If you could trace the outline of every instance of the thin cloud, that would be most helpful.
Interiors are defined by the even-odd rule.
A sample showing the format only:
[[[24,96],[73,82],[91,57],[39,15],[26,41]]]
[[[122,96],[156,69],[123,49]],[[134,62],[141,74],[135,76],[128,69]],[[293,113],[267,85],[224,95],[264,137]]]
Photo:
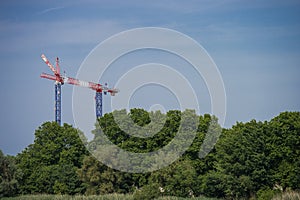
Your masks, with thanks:
[[[58,7],[55,7],[46,9],[36,13],[38,14],[36,15],[41,15],[51,12],[59,10],[66,8],[62,6]]]

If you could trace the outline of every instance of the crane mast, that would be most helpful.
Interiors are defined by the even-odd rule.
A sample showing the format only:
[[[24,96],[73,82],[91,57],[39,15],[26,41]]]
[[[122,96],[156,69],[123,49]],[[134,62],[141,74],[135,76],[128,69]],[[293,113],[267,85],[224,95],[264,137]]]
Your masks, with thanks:
[[[43,60],[54,74],[54,75],[43,73],[39,77],[55,81],[55,120],[60,126],[61,124],[61,86],[65,83],[73,85],[78,86],[89,88],[96,91],[95,100],[96,112],[96,116],[97,118],[102,117],[102,105],[103,107],[102,98],[102,93],[106,94],[110,92],[111,96],[115,96],[115,94],[119,92],[119,90],[114,88],[108,88],[106,83],[105,86],[104,86],[98,83],[84,81],[77,79],[69,77],[63,76],[61,76],[60,71],[59,60],[60,59],[56,58],[56,68],[51,64],[44,54],[42,54],[41,57]]]
[[[96,116],[97,118],[102,117],[102,105],[103,107],[102,102],[102,92],[97,92],[96,90],[95,100],[96,112]]]
[[[55,82],[55,120],[60,126],[61,124],[61,83],[57,82],[56,84]]]

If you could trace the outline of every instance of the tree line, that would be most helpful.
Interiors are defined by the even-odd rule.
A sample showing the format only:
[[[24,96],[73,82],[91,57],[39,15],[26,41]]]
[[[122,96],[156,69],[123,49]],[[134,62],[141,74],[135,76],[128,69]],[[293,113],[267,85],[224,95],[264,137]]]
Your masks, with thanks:
[[[230,128],[221,128],[216,117],[206,114],[196,117],[195,112],[190,110],[182,111],[172,110],[164,114],[158,112],[148,112],[142,109],[134,108],[128,113],[124,110],[108,113],[98,120],[93,131],[94,139],[88,142],[81,131],[67,124],[60,126],[54,122],[46,122],[36,129],[34,142],[16,156],[4,155],[0,150],[0,196],[13,196],[27,194],[76,194],[97,195],[115,193],[133,194],[135,199],[152,199],[161,196],[172,196],[185,197],[202,196],[230,199],[269,199],[276,194],[289,190],[300,191],[300,112],[283,112],[269,121],[260,121],[238,122]],[[145,173],[135,173],[123,172],[113,169],[98,161],[90,152],[97,152],[97,147],[104,145],[100,134],[105,134],[111,142],[123,149],[138,153],[145,153],[155,151],[167,145],[181,128],[181,122],[185,116],[195,120],[195,115],[197,123],[197,131],[192,143],[182,156],[170,165],[161,169]],[[152,126],[148,129],[159,130],[155,135],[143,138],[130,135],[123,131],[115,119],[119,115],[123,126],[127,127],[132,125],[124,116],[130,117],[135,124],[143,127],[151,123],[151,119],[162,123],[155,123],[159,128]],[[199,158],[199,151],[205,138],[209,138],[213,131],[221,131],[222,133],[212,150],[203,158]],[[110,152],[102,152],[102,157],[110,159]],[[185,124],[184,131],[188,135],[189,124]],[[150,168],[152,163],[145,161]]]

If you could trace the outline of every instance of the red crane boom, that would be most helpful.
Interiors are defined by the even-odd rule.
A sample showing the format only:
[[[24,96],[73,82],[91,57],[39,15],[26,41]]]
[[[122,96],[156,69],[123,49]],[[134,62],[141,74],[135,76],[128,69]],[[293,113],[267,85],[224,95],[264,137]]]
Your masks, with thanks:
[[[119,92],[119,90],[114,88],[109,88],[98,83],[96,83],[84,81],[77,79],[69,77],[61,77],[62,79],[62,83],[65,83],[78,86],[86,87],[96,91],[97,92],[109,92],[112,96],[116,96],[114,95]],[[39,76],[42,78],[44,78],[52,80],[57,81],[57,77],[56,76],[44,73],[43,73]]]

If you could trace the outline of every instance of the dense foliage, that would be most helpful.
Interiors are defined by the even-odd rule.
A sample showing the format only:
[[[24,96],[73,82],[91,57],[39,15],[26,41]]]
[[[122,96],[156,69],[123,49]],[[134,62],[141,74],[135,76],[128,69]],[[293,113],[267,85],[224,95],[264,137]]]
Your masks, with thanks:
[[[244,123],[239,122],[231,128],[223,129],[218,125],[217,118],[207,114],[197,117],[197,132],[193,142],[185,153],[177,160],[169,166],[156,171],[145,173],[125,173],[108,167],[89,154],[80,139],[82,135],[79,131],[66,124],[61,127],[54,123],[46,122],[35,131],[35,141],[22,152],[15,157],[5,156],[0,151],[0,196],[9,196],[20,194],[46,193],[51,194],[84,194],[93,195],[114,193],[133,194],[134,199],[151,199],[166,196],[191,197],[196,196],[203,196],[231,199],[247,199],[251,198],[264,199],[270,199],[284,192],[300,190],[300,112],[284,112],[269,121],[262,122],[254,120]],[[192,111],[169,111],[166,115],[156,111],[149,113],[141,109],[132,109],[129,114],[124,110],[106,114],[96,123],[93,140],[86,144],[89,150],[93,151],[103,144],[100,135],[105,134],[112,142],[120,147],[129,151],[142,153],[154,151],[163,147],[169,143],[180,129],[181,120],[189,116],[194,116]],[[144,127],[149,125],[149,130],[145,134],[157,129],[157,134],[148,137],[142,138],[127,134],[123,127],[134,127],[127,118],[122,118],[122,130],[115,121],[116,113],[129,116],[136,125]],[[199,154],[204,153],[209,150],[208,146],[201,147],[204,140],[216,141],[214,133],[223,132],[214,147],[204,158],[199,158]],[[150,120],[156,120],[161,128],[153,127]],[[189,125],[185,125],[184,130],[188,134]],[[103,155],[108,158],[113,155],[108,152]],[[148,163],[150,168],[152,163]]]

